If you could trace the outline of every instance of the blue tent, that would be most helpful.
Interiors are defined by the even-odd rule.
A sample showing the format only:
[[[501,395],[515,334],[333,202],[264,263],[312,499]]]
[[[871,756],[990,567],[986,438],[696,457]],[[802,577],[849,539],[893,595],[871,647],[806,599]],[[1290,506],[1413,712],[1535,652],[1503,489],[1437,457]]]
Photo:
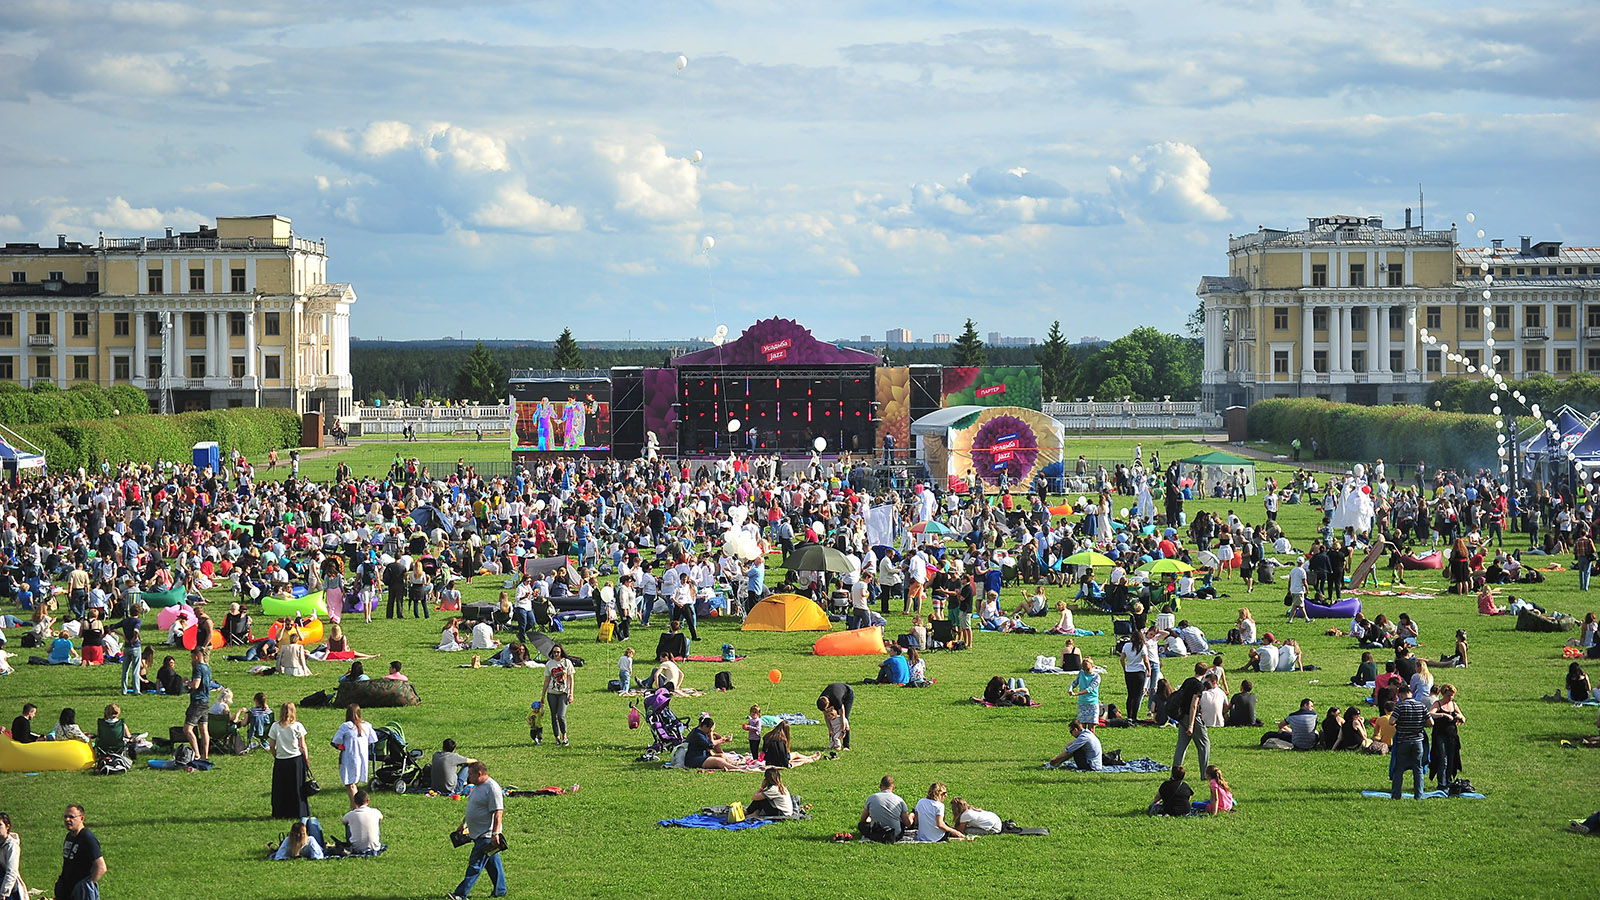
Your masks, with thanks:
[[[1560,435],[1557,448],[1571,448],[1591,429],[1590,423],[1586,422],[1570,407],[1564,406],[1557,412],[1554,420]],[[1534,438],[1523,445],[1523,451],[1529,459],[1541,459],[1552,454],[1551,433],[1548,428],[1544,428]]]
[[[0,467],[7,475],[14,476],[18,475],[22,470],[34,468],[44,469],[46,462],[45,457],[42,453],[22,451],[5,439],[0,437]]]

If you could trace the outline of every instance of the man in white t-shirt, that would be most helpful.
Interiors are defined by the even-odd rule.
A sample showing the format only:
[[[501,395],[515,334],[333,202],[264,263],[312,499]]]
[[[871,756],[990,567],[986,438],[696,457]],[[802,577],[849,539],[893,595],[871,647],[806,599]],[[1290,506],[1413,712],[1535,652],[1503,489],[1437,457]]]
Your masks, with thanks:
[[[846,628],[855,629],[867,627],[869,619],[869,605],[870,599],[869,592],[872,575],[868,573],[862,573],[849,587],[851,616]]]
[[[923,598],[926,592],[928,577],[928,560],[920,547],[910,557],[907,563],[907,572],[909,579],[907,595],[902,614],[910,614],[913,610],[920,615]]]
[[[383,814],[369,805],[370,799],[367,790],[358,790],[352,799],[356,806],[341,818],[346,826],[348,839],[352,853],[360,855],[376,855],[385,849],[380,839],[380,823],[383,818]]]
[[[500,647],[495,639],[492,625],[486,621],[480,621],[472,628],[470,644],[470,649],[477,650],[494,649]]]

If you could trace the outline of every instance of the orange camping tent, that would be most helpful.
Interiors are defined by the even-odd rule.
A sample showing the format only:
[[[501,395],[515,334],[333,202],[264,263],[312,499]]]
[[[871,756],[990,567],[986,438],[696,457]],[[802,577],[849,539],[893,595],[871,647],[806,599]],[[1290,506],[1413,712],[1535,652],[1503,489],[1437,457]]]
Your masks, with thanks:
[[[749,612],[742,627],[741,631],[827,631],[832,627],[827,616],[817,604],[808,598],[794,594],[775,594],[760,601]]]

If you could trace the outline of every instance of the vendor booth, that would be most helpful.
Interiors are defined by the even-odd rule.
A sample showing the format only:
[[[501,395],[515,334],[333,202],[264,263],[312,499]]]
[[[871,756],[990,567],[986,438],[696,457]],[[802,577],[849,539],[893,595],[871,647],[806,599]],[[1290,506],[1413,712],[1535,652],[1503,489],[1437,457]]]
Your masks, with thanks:
[[[1008,406],[958,406],[939,410],[912,422],[910,429],[918,459],[936,479],[943,479],[951,491],[962,492],[974,489],[997,490],[1003,485],[1026,488],[1041,470],[1063,459],[1065,428],[1059,421],[1037,410]]]
[[[1214,451],[1180,460],[1184,477],[1192,477],[1198,467],[1199,473],[1195,487],[1197,495],[1212,496],[1218,483],[1226,484],[1233,479],[1237,479],[1247,496],[1255,495],[1255,461],[1221,451]]]

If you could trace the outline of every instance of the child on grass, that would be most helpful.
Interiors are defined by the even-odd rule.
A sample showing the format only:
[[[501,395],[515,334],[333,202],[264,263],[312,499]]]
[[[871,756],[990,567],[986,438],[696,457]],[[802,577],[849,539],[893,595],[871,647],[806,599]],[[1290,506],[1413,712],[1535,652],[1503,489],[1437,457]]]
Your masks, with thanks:
[[[750,709],[749,717],[744,725],[749,742],[750,755],[752,759],[759,759],[763,734],[762,730],[763,724],[761,718],[761,713],[759,705],[753,705]]]
[[[273,721],[273,713],[268,705],[266,696],[264,692],[257,692],[253,697],[254,705],[245,711],[248,722],[247,737],[247,746],[253,747],[258,740],[264,750],[268,745],[268,734]]]
[[[619,683],[621,692],[630,692],[633,688],[632,666],[635,653],[634,649],[630,647],[625,650],[619,661]]]
[[[830,751],[836,752],[844,748],[846,736],[850,726],[842,711],[831,704],[824,711],[824,715],[829,732]]]
[[[1207,814],[1215,815],[1221,812],[1232,812],[1235,807],[1235,802],[1229,785],[1218,766],[1214,764],[1207,766],[1206,773],[1210,789],[1210,798],[1206,805],[1205,810]]]

